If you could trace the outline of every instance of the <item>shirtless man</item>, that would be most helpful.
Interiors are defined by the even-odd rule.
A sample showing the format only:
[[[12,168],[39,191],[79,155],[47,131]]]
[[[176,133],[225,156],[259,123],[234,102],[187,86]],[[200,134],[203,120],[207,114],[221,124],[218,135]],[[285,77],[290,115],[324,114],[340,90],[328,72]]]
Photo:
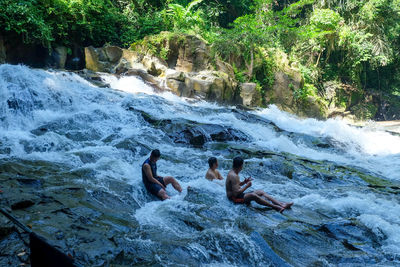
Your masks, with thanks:
[[[182,189],[180,185],[174,178],[170,176],[162,177],[157,175],[157,167],[156,163],[159,159],[161,155],[159,150],[155,148],[151,153],[150,157],[143,163],[142,168],[142,179],[147,191],[163,200],[170,198],[165,190],[167,185],[170,184],[179,192],[182,192]]]
[[[214,157],[210,157],[208,160],[209,168],[207,172],[205,178],[211,181],[215,179],[219,180],[223,180],[223,178],[217,169],[218,167],[218,160]]]
[[[245,190],[252,186],[252,178],[246,178],[244,181],[240,182],[239,175],[240,172],[243,168],[244,160],[240,157],[235,157],[233,160],[233,168],[228,174],[226,181],[226,191],[228,199],[229,199],[235,203],[241,203],[250,204],[251,201],[256,201],[258,204],[271,207],[280,212],[281,213],[286,209],[290,208],[293,204],[293,202],[289,203],[281,202],[274,199],[263,191],[261,190],[257,190],[252,192],[244,193]]]

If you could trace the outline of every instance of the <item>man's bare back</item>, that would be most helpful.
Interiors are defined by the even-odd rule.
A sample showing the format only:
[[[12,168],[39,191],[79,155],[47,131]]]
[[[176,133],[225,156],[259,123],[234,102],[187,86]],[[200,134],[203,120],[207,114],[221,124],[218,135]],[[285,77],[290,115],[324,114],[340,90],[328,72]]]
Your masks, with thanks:
[[[236,173],[233,169],[228,173],[226,181],[226,191],[228,199],[232,199],[232,197],[239,197],[237,196],[244,192],[244,190],[241,190],[241,188],[242,183],[240,181],[238,173]]]
[[[216,179],[219,180],[223,180],[223,178],[219,172],[218,170],[214,170],[210,168],[209,168],[206,174],[206,179],[210,180],[211,181]]]

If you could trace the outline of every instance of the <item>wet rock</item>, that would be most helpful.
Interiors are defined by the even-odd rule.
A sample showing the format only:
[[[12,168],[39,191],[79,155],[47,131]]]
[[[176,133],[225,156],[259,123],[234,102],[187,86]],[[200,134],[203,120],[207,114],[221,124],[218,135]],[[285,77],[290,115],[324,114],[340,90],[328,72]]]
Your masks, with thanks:
[[[185,197],[185,201],[187,201],[199,204],[213,204],[215,201],[215,199],[210,196],[208,192],[200,188],[198,188],[190,187],[186,196]]]
[[[98,155],[92,153],[78,152],[79,153],[75,153],[80,159],[83,163],[93,163],[97,161],[99,157]]]
[[[32,133],[38,136],[45,134],[47,131],[48,133],[48,128],[47,128],[43,126],[41,127],[40,127],[31,131],[31,133]]]
[[[262,237],[258,232],[252,232],[251,235],[251,237],[257,244],[262,250],[265,257],[269,259],[274,265],[279,266],[285,267],[289,267],[292,266],[287,263],[280,257],[274,252],[268,244]]]
[[[29,262],[26,257],[20,257],[17,255],[23,252],[29,253],[29,248],[22,242],[20,237],[17,232],[13,232],[4,239],[0,240],[0,266],[28,266]],[[21,235],[25,238],[28,237],[25,235]]]
[[[42,186],[42,181],[40,180],[25,178],[17,178],[17,180],[20,184],[24,186],[28,186],[36,189],[40,189]]]
[[[0,154],[9,154],[11,153],[11,149],[10,147],[6,147],[2,146],[1,145],[2,145],[0,141],[0,145],[1,146],[0,148]]]
[[[88,130],[84,131],[80,130],[73,130],[69,131],[64,135],[69,139],[70,139],[74,141],[85,141],[96,140],[100,140],[102,136],[101,133],[97,132],[96,130],[92,129],[93,130]]]
[[[136,154],[141,155],[143,156],[148,154],[151,150],[152,149],[148,146],[141,143],[137,141],[132,138],[126,138],[126,139],[120,142],[115,145],[116,148],[121,149],[129,150]]]
[[[99,73],[86,69],[82,70],[81,70],[74,72],[77,74],[94,85],[103,88],[108,88],[110,85],[108,83],[104,82]]]
[[[165,72],[167,71],[167,63],[161,59],[157,57],[148,55],[145,55],[142,60],[141,62],[149,74],[155,76],[165,76]]]
[[[11,205],[12,210],[16,210],[23,209],[33,206],[35,203],[34,201],[30,200],[23,200],[12,204]]]
[[[16,232],[16,228],[13,226],[0,226],[0,240],[1,240],[10,235],[11,233]]]
[[[163,91],[163,89],[161,85],[161,80],[154,76],[150,74],[145,70],[132,68],[125,72],[123,75],[128,76],[138,76],[144,80],[142,81],[144,81],[150,85],[157,91]]]
[[[176,143],[189,144],[195,147],[203,147],[204,144],[208,142],[217,142],[240,141],[248,140],[247,135],[235,129],[228,127],[215,124],[199,124],[193,121],[183,119],[165,120],[156,118],[144,112],[141,112],[144,120],[150,123],[154,126],[161,129],[168,134],[169,137]]]
[[[224,127],[219,125],[207,124],[201,125],[186,125],[185,129],[176,133],[171,136],[176,143],[188,143],[196,147],[201,147],[207,142],[215,141],[217,142],[238,141],[242,141],[247,140],[247,136],[243,133],[231,128]]]

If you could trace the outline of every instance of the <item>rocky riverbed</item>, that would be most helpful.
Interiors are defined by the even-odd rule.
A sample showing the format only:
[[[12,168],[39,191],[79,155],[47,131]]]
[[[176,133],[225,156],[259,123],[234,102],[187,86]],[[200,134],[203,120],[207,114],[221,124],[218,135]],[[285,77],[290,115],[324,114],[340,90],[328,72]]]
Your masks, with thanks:
[[[400,263],[400,221],[398,217],[400,210],[400,167],[398,163],[400,152],[400,138],[387,132],[349,126],[340,120],[319,121],[311,119],[303,120],[280,111],[275,107],[250,111],[193,100],[186,100],[169,93],[158,94],[136,77],[117,78],[104,75],[111,88],[98,88],[72,73],[36,70],[21,66],[0,65],[1,114],[0,155],[0,203],[23,222],[84,266],[112,266],[157,265],[191,266],[206,265],[261,266],[288,264],[294,266],[363,266],[368,265],[395,266]],[[232,158],[238,154],[247,159],[243,176],[254,176],[253,189],[263,189],[278,199],[295,201],[293,208],[281,214],[255,204],[249,207],[231,204],[226,198],[223,183],[207,181],[204,177],[208,156],[218,156],[223,177],[228,173]],[[181,195],[168,188],[173,199],[162,202],[147,194],[141,181],[140,166],[153,148],[159,148],[163,154],[159,164],[160,175],[174,175],[185,188]],[[1,216],[0,243],[0,265],[29,265],[25,235],[18,232],[5,218]]]

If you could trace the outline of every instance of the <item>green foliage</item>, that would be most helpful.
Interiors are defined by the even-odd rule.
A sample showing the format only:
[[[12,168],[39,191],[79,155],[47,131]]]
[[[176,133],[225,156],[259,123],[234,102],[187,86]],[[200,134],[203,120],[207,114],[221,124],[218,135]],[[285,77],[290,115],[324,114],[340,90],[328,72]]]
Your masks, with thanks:
[[[376,106],[371,103],[361,103],[359,104],[354,106],[350,108],[353,113],[359,118],[363,120],[368,120],[373,119],[378,110]]]
[[[236,80],[242,83],[245,83],[247,80],[246,76],[245,71],[241,71],[237,68],[235,64],[232,65],[234,66],[232,66],[234,70]]]
[[[313,30],[315,30],[311,33],[314,34],[320,35],[322,32],[325,36],[325,34],[329,34],[334,33],[337,29],[339,25],[339,23],[343,20],[340,15],[336,12],[332,10],[328,9],[315,9],[312,14],[310,20],[310,25]]]
[[[108,0],[23,0],[19,1],[9,0],[0,0],[0,28],[2,28],[4,33],[12,32],[21,35],[26,43],[41,43],[46,46],[50,47],[53,43],[68,45],[72,43],[77,43],[83,45],[92,45],[99,46],[105,43],[111,43],[119,45],[127,45],[138,39],[143,38],[146,34],[159,33],[163,28],[164,19],[159,12],[144,12],[143,6],[134,3],[136,1]]]
[[[317,97],[317,92],[318,92],[317,88],[313,85],[311,84],[305,83],[303,87],[296,90],[294,90],[294,98],[298,100],[304,100],[308,98],[306,97],[312,96]],[[292,89],[293,91],[293,86]],[[289,86],[290,88],[290,85]]]
[[[185,7],[179,4],[169,4],[166,12],[168,19],[170,19],[173,25],[174,30],[186,31],[194,29],[199,29],[204,28],[204,21],[203,17],[204,15],[201,9],[195,10],[193,9],[204,0],[196,0],[191,2]]]
[[[159,34],[147,36],[147,37],[132,44],[130,48],[133,50],[139,50],[143,52],[152,54],[160,56],[161,58],[165,60],[168,58],[169,52],[169,47],[166,46],[172,38],[177,38],[179,43],[179,39],[183,41],[185,36],[170,32],[163,32]]]
[[[37,1],[31,0],[20,1],[6,0],[0,0],[0,24],[5,31],[11,31],[21,35],[26,42],[30,42],[33,40],[40,40],[42,44],[47,45],[54,40],[52,33],[52,27],[46,23],[44,16],[45,10],[36,8]]]

